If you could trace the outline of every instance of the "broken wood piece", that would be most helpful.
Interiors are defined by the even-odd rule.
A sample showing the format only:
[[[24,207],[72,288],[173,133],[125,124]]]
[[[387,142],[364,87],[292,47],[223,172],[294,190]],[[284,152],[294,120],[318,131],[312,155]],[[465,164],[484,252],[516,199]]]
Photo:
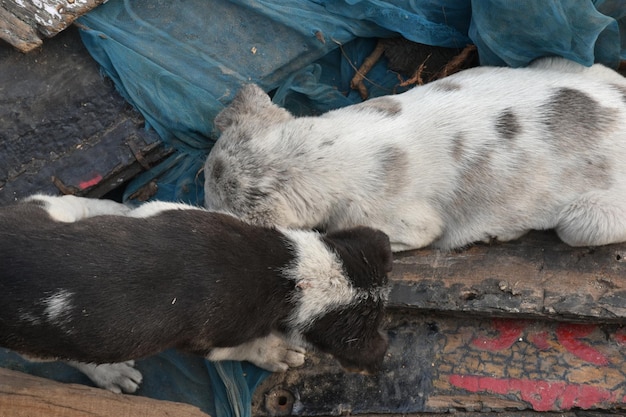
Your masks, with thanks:
[[[0,2],[0,38],[6,41],[22,52],[29,52],[42,45],[42,37],[51,37],[65,29],[77,18],[104,2],[105,0],[24,0],[18,1]]]
[[[421,85],[443,78],[470,67],[473,59],[475,58],[471,56],[477,51],[475,45],[467,45],[459,54],[455,56],[449,61],[438,71],[430,76],[424,82],[423,75],[424,69],[430,56],[420,65],[413,75],[413,76],[399,84],[402,87],[406,87],[410,85]]]
[[[429,79],[429,81],[433,81],[451,75],[464,69],[468,68],[468,64],[474,59],[472,56],[473,54],[477,53],[477,49],[475,45],[471,44],[465,47],[460,53],[452,58],[442,69]]]
[[[420,65],[412,77],[404,81],[400,82],[400,87],[405,87],[411,85],[421,85],[425,84],[425,83],[422,77],[422,74],[424,70],[426,64],[426,60],[420,64]],[[400,78],[400,76],[397,77]]]
[[[0,415],[15,417],[75,417],[88,415],[94,417],[124,416],[143,417],[167,417],[171,416],[184,417],[209,417],[207,415],[194,406],[186,404],[152,399],[133,395],[116,394],[106,390],[77,384],[67,384],[29,375],[16,371],[0,368]]]
[[[42,41],[33,27],[19,19],[13,14],[4,8],[2,4],[0,4],[0,38],[6,41],[13,46],[23,52],[28,52],[37,48],[42,45]]]
[[[363,81],[366,77],[367,74],[378,61],[382,55],[385,48],[385,44],[383,40],[379,40],[373,52],[366,58],[361,66],[357,70],[355,75],[352,79],[350,83],[351,88],[357,90],[364,101],[368,98],[368,93],[367,89],[363,83]]]
[[[421,85],[448,76],[463,69],[478,66],[477,51],[475,45],[468,45],[463,49],[432,46],[419,43],[400,37],[393,38],[383,38],[379,40],[374,50],[364,61],[362,65],[357,71],[351,82],[351,88],[358,90],[363,100],[367,99],[369,94],[364,82],[368,73],[380,58],[384,55],[388,61],[388,69],[397,72],[400,80],[399,87],[405,87],[413,85]],[[410,77],[403,81],[401,75]]]

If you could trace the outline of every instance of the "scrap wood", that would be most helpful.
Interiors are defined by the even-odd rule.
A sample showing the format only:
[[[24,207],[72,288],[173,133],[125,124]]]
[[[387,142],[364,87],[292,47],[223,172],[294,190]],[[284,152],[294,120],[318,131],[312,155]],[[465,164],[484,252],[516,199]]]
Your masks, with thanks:
[[[349,86],[353,89],[358,90],[361,96],[365,100],[368,96],[368,92],[363,82],[367,74],[375,64],[376,64],[383,54],[385,49],[385,42],[379,41],[376,46],[373,52],[366,58],[361,66],[356,70],[356,74],[352,79]]]
[[[124,416],[143,417],[165,417],[169,416],[186,417],[210,417],[194,406],[186,404],[152,399],[133,395],[116,394],[106,390],[77,384],[65,384],[7,369],[0,368],[0,417],[75,417],[88,415],[94,417]]]
[[[411,78],[401,82],[399,85],[403,87],[415,84],[420,85],[440,79],[453,74],[462,70],[468,68],[468,61],[473,60],[472,56],[476,51],[476,45],[467,45],[460,53],[452,58],[446,65],[433,75],[429,76],[426,81],[423,80],[422,75],[427,61],[425,61],[420,65]]]
[[[41,46],[43,37],[51,37],[65,29],[77,18],[106,1],[104,0],[84,0],[80,1],[68,0],[24,0],[22,1],[7,1],[0,2],[0,38],[6,41],[22,52],[29,52]]]
[[[390,297],[390,307],[451,314],[482,316],[521,317],[554,320],[572,320],[583,322],[626,323],[626,243],[593,247],[570,247],[561,241],[553,231],[545,232],[534,231],[518,240],[491,245],[477,244],[460,251],[452,252],[429,248],[395,254],[392,272],[389,277],[393,287]]]

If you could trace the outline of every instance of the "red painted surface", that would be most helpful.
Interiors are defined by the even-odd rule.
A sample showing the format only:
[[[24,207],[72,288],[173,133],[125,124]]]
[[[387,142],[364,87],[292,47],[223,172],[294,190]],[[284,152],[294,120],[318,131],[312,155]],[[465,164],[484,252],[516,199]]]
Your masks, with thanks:
[[[472,340],[472,344],[477,347],[491,351],[497,351],[510,348],[522,335],[527,323],[523,321],[516,320],[494,319],[493,322],[493,327],[499,332],[499,336],[494,338],[484,337],[477,337]]]
[[[548,341],[549,340],[549,336],[548,332],[544,331],[542,331],[529,335],[529,339],[533,345],[534,345],[540,350],[544,351],[550,349],[550,345]]]
[[[79,189],[83,190],[99,183],[103,178],[99,173],[95,177],[89,180],[85,181],[79,183]]]
[[[556,337],[559,343],[565,350],[586,361],[597,365],[604,366],[609,363],[608,358],[602,353],[593,347],[585,343],[582,339],[592,333],[598,326],[591,324],[577,324],[567,323],[559,325],[556,331]],[[508,349],[517,341],[523,337],[528,323],[525,321],[516,320],[494,319],[493,324],[494,329],[498,331],[499,335],[493,338],[481,336],[476,337],[471,341],[472,345],[481,349],[491,351],[498,351]],[[527,338],[532,343],[540,350],[546,350],[550,348],[548,341],[549,334],[543,330],[542,332],[528,332]],[[622,333],[618,333],[615,337],[619,341],[626,343],[626,334]]]
[[[477,375],[470,372],[467,376],[456,372],[448,376],[450,384],[473,393],[486,393],[517,396],[523,401],[527,402],[537,411],[562,411],[577,407],[585,409],[616,403],[626,404],[626,397],[623,390],[616,387],[599,386],[590,382],[586,384],[579,380],[575,383],[569,382],[565,376],[547,374],[545,379],[517,378],[498,377],[494,374],[486,375]],[[598,326],[593,324],[562,323],[547,330],[528,321],[498,319],[493,321],[493,328],[498,332],[497,336],[475,336],[469,344],[479,350],[501,353],[511,348],[517,341],[524,340],[534,346],[541,352],[554,351],[548,354],[563,354],[568,353],[583,361],[588,366],[598,367],[613,366],[611,361],[607,355],[593,345],[598,341],[598,334],[592,334],[598,330]],[[626,327],[622,327],[611,334],[610,338],[621,345],[626,345]],[[570,362],[572,357],[563,356],[564,362]],[[582,366],[578,360],[571,365]]]
[[[568,351],[583,360],[596,365],[605,366],[609,364],[609,360],[605,355],[596,349],[582,341],[580,339],[592,333],[597,327],[596,325],[588,324],[562,324],[557,327],[556,332],[557,337],[561,345]]]
[[[498,378],[470,375],[450,375],[449,382],[455,386],[474,393],[483,392],[489,392],[499,394],[518,394],[522,400],[531,404],[535,411],[557,411],[570,409],[574,407],[586,409],[596,406],[604,402],[617,401],[616,395],[605,389],[589,385],[571,384],[561,381],[539,381],[527,379],[507,378]]]

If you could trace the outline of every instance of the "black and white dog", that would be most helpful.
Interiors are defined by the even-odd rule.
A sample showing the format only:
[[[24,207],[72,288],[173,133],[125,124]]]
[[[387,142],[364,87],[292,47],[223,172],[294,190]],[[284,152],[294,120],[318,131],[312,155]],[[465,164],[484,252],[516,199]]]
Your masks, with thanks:
[[[388,292],[387,275],[391,268],[392,257],[387,235],[377,230],[361,227],[325,235],[313,232],[254,226],[225,213],[212,212],[178,203],[151,202],[133,210],[115,202],[66,196],[56,197],[36,195],[18,204],[0,208],[0,345],[32,358],[67,360],[87,374],[98,385],[114,391],[135,392],[142,378],[131,361],[172,347],[202,355],[211,360],[247,360],[274,372],[304,363],[304,347],[311,346],[332,355],[348,370],[375,372],[381,367],[388,341],[380,329]]]
[[[204,164],[206,208],[229,211],[255,224],[335,231],[361,224],[386,232],[395,251],[432,245],[443,248],[458,248],[479,241],[515,239],[530,230],[554,228],[567,244],[579,246],[607,244],[626,240],[626,79],[614,71],[598,64],[588,68],[563,59],[547,58],[521,69],[481,67],[467,70],[397,95],[376,98],[315,117],[295,117],[271,102],[267,94],[254,85],[244,86],[229,105],[214,120],[222,134]]]

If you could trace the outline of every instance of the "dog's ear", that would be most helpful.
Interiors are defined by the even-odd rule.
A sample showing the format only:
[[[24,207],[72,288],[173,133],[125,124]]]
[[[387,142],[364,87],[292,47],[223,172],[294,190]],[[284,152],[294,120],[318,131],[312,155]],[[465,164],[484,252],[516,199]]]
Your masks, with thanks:
[[[272,103],[269,96],[259,87],[254,84],[245,84],[237,93],[231,103],[218,114],[214,121],[216,127],[222,132],[229,127],[247,119],[254,118],[255,122],[266,126],[282,122],[288,120],[293,117],[288,111]]]
[[[393,255],[391,249],[390,240],[388,236],[383,232],[377,229],[373,229],[371,240],[372,243],[377,250],[376,254],[380,257],[381,263],[384,267],[384,271],[388,273],[392,272],[393,266]]]
[[[327,234],[326,238],[330,245],[335,249],[342,259],[344,266],[353,282],[358,286],[368,286],[367,279],[371,276],[370,271],[379,271],[382,281],[375,283],[382,286],[386,281],[385,275],[391,271],[393,266],[393,257],[391,249],[389,237],[383,232],[379,230],[367,227],[360,226],[350,229],[345,229]]]

